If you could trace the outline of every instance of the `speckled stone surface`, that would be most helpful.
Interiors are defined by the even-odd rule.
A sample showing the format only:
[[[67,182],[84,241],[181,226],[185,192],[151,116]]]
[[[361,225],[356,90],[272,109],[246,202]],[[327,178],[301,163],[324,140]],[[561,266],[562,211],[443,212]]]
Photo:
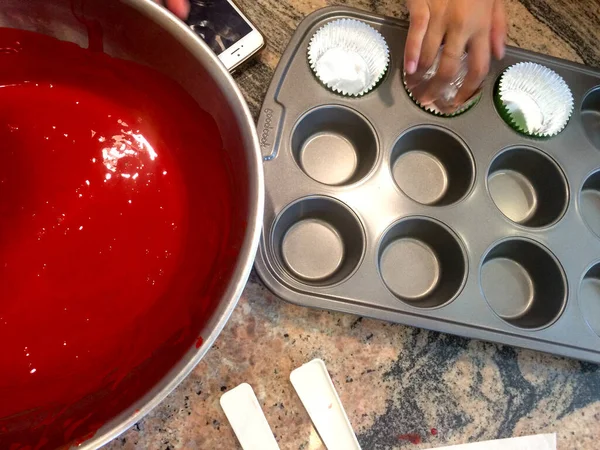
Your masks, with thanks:
[[[292,369],[318,356],[326,362],[363,449],[423,449],[446,445],[538,433],[557,432],[560,449],[600,449],[600,366],[540,354],[346,315],[307,309],[287,304],[270,293],[253,274],[240,303],[215,345],[190,376],[152,413],[106,447],[111,450],[132,449],[240,449],[218,402],[221,393],[243,382],[252,384],[282,449],[315,450],[323,447],[288,380]],[[600,67],[600,0],[507,0],[510,44]],[[341,4],[404,18],[407,11],[400,0],[239,0],[240,5],[267,36],[268,46],[260,56],[236,78],[256,116],[277,62],[295,28],[305,15],[323,6]]]

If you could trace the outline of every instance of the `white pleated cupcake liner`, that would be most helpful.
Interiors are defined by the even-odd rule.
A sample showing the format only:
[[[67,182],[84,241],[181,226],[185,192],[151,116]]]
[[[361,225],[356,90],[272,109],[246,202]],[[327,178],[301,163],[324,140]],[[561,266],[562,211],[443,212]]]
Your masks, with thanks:
[[[501,76],[498,87],[497,100],[504,116],[511,126],[521,133],[532,136],[545,138],[555,136],[565,128],[569,121],[574,109],[574,100],[571,90],[563,78],[552,70],[540,64],[529,62],[522,62],[509,67]]]
[[[373,90],[386,74],[389,65],[390,57],[389,48],[383,36],[376,30],[365,22],[352,19],[340,19],[329,22],[319,29],[312,37],[308,49],[308,63],[318,79],[331,90],[345,96],[361,96]]]

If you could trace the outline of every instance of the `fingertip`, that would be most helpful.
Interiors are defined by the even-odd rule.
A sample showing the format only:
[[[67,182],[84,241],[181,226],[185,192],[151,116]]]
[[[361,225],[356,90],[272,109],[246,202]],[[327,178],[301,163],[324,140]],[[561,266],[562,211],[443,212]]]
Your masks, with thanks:
[[[504,42],[502,42],[498,44],[496,50],[496,55],[497,60],[501,60],[504,58],[505,54],[505,46]]]
[[[506,49],[506,45],[505,40],[506,42],[505,34],[497,31],[493,29],[490,39],[490,43],[493,56],[496,60],[500,60],[504,58]]]
[[[168,8],[178,17],[183,20],[187,19],[190,11],[190,4],[188,0],[168,0],[167,3]]]
[[[505,50],[507,35],[507,22],[506,13],[503,0],[495,0],[493,15],[493,24],[491,32],[491,43],[494,56],[497,60],[501,60],[505,55]]]
[[[416,73],[421,56],[424,38],[428,29],[429,21],[429,12],[423,1],[409,1],[410,23],[405,46],[405,54],[404,59],[405,63],[404,68],[407,74],[411,75]]]
[[[461,88],[454,98],[452,102],[452,107],[457,108],[465,102],[463,101],[464,95],[464,89]]]
[[[465,93],[457,95],[452,106],[456,109],[455,110],[459,108],[465,104],[475,93],[476,92],[471,92],[473,93]]]
[[[187,2],[182,2],[178,8],[177,8],[175,13],[180,19],[185,20],[188,18],[190,10],[190,4],[186,1]]]
[[[183,7],[183,17],[182,17],[184,20],[188,18],[191,8],[191,6],[189,2],[187,1],[185,1]]]
[[[454,100],[452,107],[456,109],[462,106],[466,101],[467,97],[464,95],[457,96]]]

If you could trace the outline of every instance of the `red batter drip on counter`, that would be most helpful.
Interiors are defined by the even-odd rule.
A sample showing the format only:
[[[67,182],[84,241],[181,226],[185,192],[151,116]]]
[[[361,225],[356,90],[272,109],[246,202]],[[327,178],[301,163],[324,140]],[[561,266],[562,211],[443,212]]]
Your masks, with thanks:
[[[35,33],[0,28],[0,449],[51,449],[90,437],[116,412],[123,410],[155,384],[184,352],[196,345],[203,320],[224,287],[224,281],[232,267],[237,253],[225,247],[232,242],[232,219],[235,209],[231,173],[215,122],[177,84],[153,70]]]
[[[421,444],[422,440],[421,436],[417,433],[406,433],[408,434],[403,434],[398,436],[398,439],[403,441],[407,441],[415,445]]]

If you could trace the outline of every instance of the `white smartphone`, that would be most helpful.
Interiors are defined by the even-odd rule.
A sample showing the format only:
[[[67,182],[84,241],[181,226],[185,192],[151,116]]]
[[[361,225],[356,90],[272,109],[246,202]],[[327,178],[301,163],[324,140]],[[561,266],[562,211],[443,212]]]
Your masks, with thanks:
[[[232,71],[259,51],[264,45],[264,38],[255,26],[251,23],[231,0],[190,0],[191,7],[187,22],[193,31],[201,37],[218,56],[228,70]]]

